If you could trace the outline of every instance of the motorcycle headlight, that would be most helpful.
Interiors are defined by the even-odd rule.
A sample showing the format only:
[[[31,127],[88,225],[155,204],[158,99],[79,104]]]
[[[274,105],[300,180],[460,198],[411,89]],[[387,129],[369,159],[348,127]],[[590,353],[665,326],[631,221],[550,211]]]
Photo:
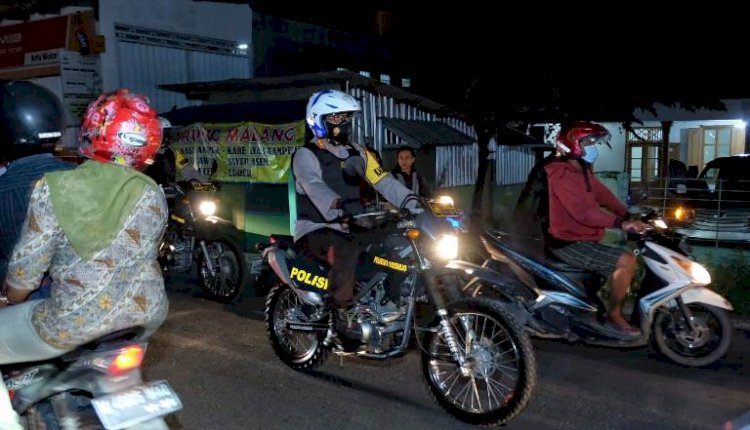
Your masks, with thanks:
[[[653,221],[653,225],[660,229],[667,229],[668,227],[666,223],[666,222],[661,219],[657,219]]]
[[[696,262],[686,259],[674,256],[671,258],[689,275],[693,282],[700,284],[706,285],[711,283],[711,277],[707,270],[700,264]]]
[[[207,216],[211,216],[215,214],[217,207],[215,202],[211,201],[202,201],[199,205],[199,210],[203,215]]]
[[[453,235],[444,235],[437,241],[435,250],[438,257],[445,260],[456,259],[458,255],[458,238]]]
[[[441,195],[436,199],[439,204],[452,206],[454,205],[454,201],[452,197],[445,195]]]

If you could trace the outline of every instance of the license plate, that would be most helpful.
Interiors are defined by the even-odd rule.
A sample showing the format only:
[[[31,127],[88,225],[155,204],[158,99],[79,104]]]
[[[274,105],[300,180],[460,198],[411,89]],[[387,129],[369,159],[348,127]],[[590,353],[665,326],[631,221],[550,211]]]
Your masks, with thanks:
[[[100,420],[106,429],[115,430],[124,428],[174,412],[182,408],[182,404],[179,398],[166,381],[157,381],[130,388],[104,396],[92,399],[92,403]]]

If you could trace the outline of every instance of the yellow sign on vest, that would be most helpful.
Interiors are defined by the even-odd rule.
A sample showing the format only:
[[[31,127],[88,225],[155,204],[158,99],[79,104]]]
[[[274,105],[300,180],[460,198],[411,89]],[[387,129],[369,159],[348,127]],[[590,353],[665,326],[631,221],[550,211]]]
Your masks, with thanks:
[[[389,175],[388,174],[379,163],[376,158],[369,150],[365,150],[366,156],[366,180],[372,184],[376,184],[386,176]]]

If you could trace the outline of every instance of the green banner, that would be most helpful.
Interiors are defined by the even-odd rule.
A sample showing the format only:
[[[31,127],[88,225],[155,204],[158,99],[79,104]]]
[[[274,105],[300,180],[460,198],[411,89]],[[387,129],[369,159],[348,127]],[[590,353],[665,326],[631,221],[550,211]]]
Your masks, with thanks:
[[[228,182],[286,183],[291,164],[292,155],[298,146],[303,145],[305,136],[304,121],[272,125],[249,122],[234,124],[205,124],[199,123],[171,130],[172,144],[187,160],[195,168],[205,175],[211,175],[212,167],[215,161],[217,170],[211,177],[212,180]]]

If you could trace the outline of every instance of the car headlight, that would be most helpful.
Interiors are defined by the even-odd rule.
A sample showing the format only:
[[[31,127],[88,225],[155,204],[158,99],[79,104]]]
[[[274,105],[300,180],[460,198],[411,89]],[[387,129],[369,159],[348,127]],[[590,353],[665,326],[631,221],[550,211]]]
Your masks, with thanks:
[[[696,262],[686,259],[674,256],[670,257],[689,275],[693,282],[700,284],[706,285],[711,283],[711,277],[707,270],[700,264]]]
[[[447,260],[456,259],[458,255],[458,238],[453,235],[444,235],[437,241],[436,248],[436,253],[438,257]]]
[[[211,201],[202,201],[199,205],[199,210],[203,215],[207,216],[211,216],[215,214],[217,207],[215,202]]]
[[[680,222],[690,222],[695,216],[695,211],[680,205],[680,206],[676,207],[672,213],[672,217],[675,221]]]
[[[680,206],[675,209],[674,214],[674,218],[677,220],[681,221],[686,219],[687,217],[687,213],[686,209]]]

